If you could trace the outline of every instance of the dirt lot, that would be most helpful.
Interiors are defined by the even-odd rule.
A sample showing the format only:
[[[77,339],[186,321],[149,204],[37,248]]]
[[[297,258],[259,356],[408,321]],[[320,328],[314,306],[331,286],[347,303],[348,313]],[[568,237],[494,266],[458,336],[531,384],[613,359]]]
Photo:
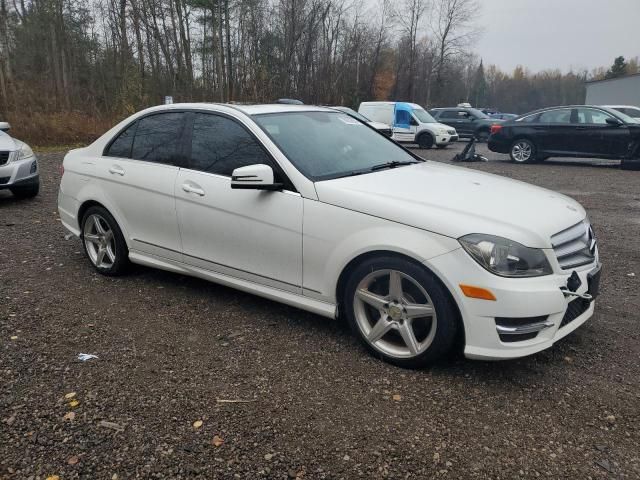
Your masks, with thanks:
[[[541,165],[513,165],[491,154],[491,162],[468,166],[562,191],[586,205],[596,229],[605,267],[601,294],[593,320],[546,352],[525,359],[499,363],[472,362],[458,356],[423,371],[406,371],[387,365],[367,355],[344,326],[298,310],[203,281],[138,267],[128,278],[110,279],[93,274],[77,239],[66,240],[55,210],[61,154],[42,154],[43,193],[33,201],[19,201],[0,191],[0,479],[43,479],[52,474],[62,479],[195,478],[353,479],[402,478],[551,478],[640,479],[640,172],[621,172],[614,162],[547,162]],[[448,160],[454,150],[420,152],[429,159]],[[82,363],[75,358],[79,352],[97,354],[99,358]],[[224,403],[219,400],[241,400],[245,403]]]

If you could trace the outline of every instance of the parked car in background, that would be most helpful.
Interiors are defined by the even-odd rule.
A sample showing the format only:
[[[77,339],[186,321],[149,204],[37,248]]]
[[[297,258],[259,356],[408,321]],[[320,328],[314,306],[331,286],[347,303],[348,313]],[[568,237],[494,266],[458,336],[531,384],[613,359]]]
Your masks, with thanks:
[[[520,116],[516,114],[502,113],[494,113],[496,114],[491,114],[490,117],[494,119],[507,121],[508,120],[513,120],[519,117]]]
[[[625,167],[632,168],[640,159],[640,122],[614,109],[595,106],[566,106],[542,109],[525,115],[515,120],[493,126],[488,143],[489,150],[500,153],[508,153],[515,163],[528,163],[545,160],[550,157],[569,157],[622,159]]]
[[[391,127],[385,123],[373,121],[363,115],[348,107],[342,106],[331,106],[332,109],[340,111],[357,119],[369,125],[381,133],[389,137],[393,137],[393,131]]]
[[[605,108],[610,108],[620,112],[635,119],[640,120],[640,107],[632,106],[610,105],[606,105]]]
[[[438,121],[451,127],[455,128],[458,133],[461,137],[474,138],[479,141],[484,142],[489,138],[491,127],[500,123],[502,121],[490,117],[478,109],[472,108],[452,107],[454,108],[434,108],[428,112]]]
[[[26,198],[35,197],[39,191],[39,179],[38,162],[37,158],[30,147],[25,143],[19,140],[13,138],[7,133],[10,129],[10,125],[6,122],[0,122],[0,190],[9,189],[15,197]]]
[[[599,250],[584,209],[574,199],[503,177],[424,160],[347,115],[329,108],[287,105],[236,106],[208,104],[175,104],[148,109],[129,117],[87,147],[70,151],[65,158],[57,204],[63,226],[81,239],[88,260],[100,275],[122,275],[130,262],[203,278],[332,318],[344,317],[365,347],[377,357],[404,367],[418,367],[437,360],[461,338],[468,358],[503,359],[526,356],[547,348],[586,322],[593,314],[599,279]]]
[[[359,108],[359,112],[371,120],[389,125],[393,130],[393,139],[399,142],[418,144],[422,148],[428,149],[432,147],[445,148],[450,144],[456,142],[459,138],[455,128],[439,123],[420,106],[412,103],[398,102],[362,102]]]

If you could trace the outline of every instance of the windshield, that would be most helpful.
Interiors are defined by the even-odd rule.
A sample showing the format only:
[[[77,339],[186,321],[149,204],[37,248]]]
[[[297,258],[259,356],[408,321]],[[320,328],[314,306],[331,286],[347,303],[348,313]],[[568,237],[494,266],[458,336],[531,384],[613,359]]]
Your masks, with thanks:
[[[413,114],[420,123],[437,123],[435,119],[427,112],[425,110],[420,108],[421,109],[413,109],[412,112]]]
[[[417,162],[417,159],[383,135],[343,113],[337,112],[311,111],[253,115],[254,120],[270,137],[298,170],[313,181],[325,180],[370,172],[372,168],[392,162]]]
[[[478,118],[485,119],[490,118],[488,115],[481,111],[476,109],[470,108],[472,109],[468,109],[469,113],[475,117]]]

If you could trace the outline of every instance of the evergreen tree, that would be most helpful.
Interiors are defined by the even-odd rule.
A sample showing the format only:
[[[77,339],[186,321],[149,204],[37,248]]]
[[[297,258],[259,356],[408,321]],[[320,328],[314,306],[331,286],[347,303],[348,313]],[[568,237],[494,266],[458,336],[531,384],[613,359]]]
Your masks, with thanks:
[[[605,78],[609,79],[621,77],[627,74],[628,65],[625,60],[624,56],[620,56],[615,59],[613,66],[606,72]]]
[[[475,74],[474,79],[472,94],[473,104],[475,106],[483,106],[487,99],[487,89],[488,87],[486,79],[484,70],[483,61],[481,60]]]

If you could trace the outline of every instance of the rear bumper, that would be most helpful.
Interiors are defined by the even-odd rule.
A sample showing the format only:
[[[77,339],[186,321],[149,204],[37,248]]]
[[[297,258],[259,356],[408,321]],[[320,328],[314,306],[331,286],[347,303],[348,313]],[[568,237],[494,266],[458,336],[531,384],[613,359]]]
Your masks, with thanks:
[[[5,164],[0,166],[0,189],[4,189],[24,187],[39,184],[39,168],[37,158],[34,156],[25,160],[15,161],[10,160]],[[14,151],[11,155],[18,155]]]
[[[558,273],[542,277],[510,279],[493,275],[475,263],[464,250],[459,249],[426,262],[426,266],[437,274],[450,290],[459,308],[463,320],[465,337],[465,356],[472,359],[497,360],[517,358],[533,354],[550,347],[557,341],[581,326],[594,314],[594,303],[577,299],[565,296],[559,288],[567,286],[567,280],[572,272]],[[465,297],[461,290],[460,284],[472,285],[490,290],[496,296],[496,302]],[[576,293],[583,294],[588,290],[588,274],[596,268],[593,264],[575,269],[582,282]],[[504,334],[507,330],[517,324],[521,334],[515,335]]]
[[[506,154],[510,153],[510,147],[509,143],[504,140],[491,136],[487,142],[487,146],[490,151],[498,153]]]

